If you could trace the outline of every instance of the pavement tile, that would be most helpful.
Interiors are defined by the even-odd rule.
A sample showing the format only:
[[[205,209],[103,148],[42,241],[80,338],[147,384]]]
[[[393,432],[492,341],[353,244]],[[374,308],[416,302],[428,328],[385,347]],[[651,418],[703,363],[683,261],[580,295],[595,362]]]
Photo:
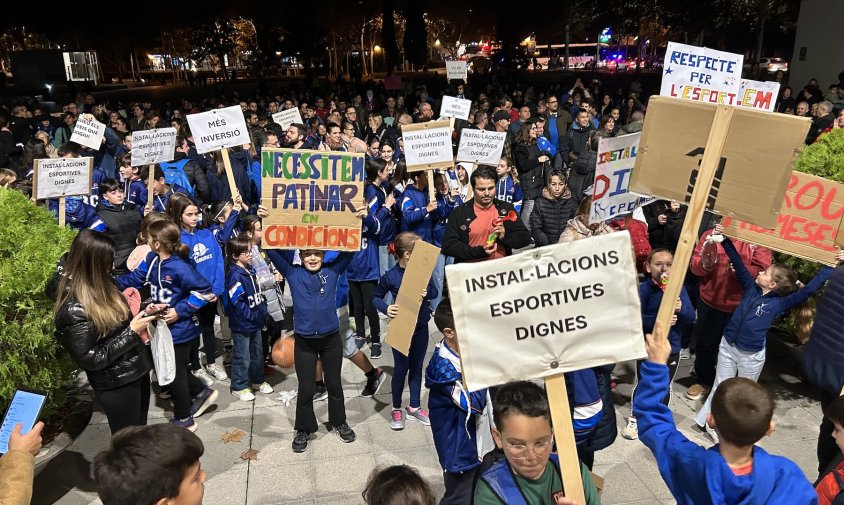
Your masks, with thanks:
[[[430,426],[425,426],[418,422],[407,420],[404,430],[392,430],[389,425],[389,421],[384,420],[368,423],[370,434],[373,453],[386,451],[405,450],[417,448],[426,448],[433,452],[432,439],[426,434],[430,433]]]
[[[442,469],[437,458],[435,451],[426,449],[417,449],[413,450],[398,450],[390,452],[381,452],[375,454],[375,459],[379,468],[399,464],[405,464],[414,467],[429,483],[442,485]]]
[[[661,478],[655,459],[651,458],[638,461],[634,464],[630,465],[633,471],[644,484],[647,489],[658,499],[672,499],[672,494]]]
[[[316,481],[316,492],[314,497],[318,500],[328,496],[345,495],[361,492],[371,471],[376,467],[375,457],[371,454],[363,454],[339,459],[331,459],[310,463],[315,467]]]
[[[595,464],[592,472],[604,478],[604,488],[602,492],[601,501],[603,505],[617,505],[649,500],[656,500],[656,496],[648,489],[639,477],[632,470],[631,466],[627,463],[613,463],[609,464]]]
[[[210,458],[204,455],[202,459],[202,467],[209,474],[205,484],[205,492],[203,503],[209,504],[213,504],[217,503],[222,504],[240,505],[246,503],[247,489],[247,480],[249,472],[249,465],[244,462],[234,465],[229,466],[227,470],[221,472],[216,474],[209,470],[208,465]]]
[[[264,505],[285,504],[305,500],[309,503],[313,502],[315,487],[314,471],[316,463],[310,462],[305,462],[297,464],[269,467],[259,467],[252,460],[249,470],[249,484],[246,505]]]

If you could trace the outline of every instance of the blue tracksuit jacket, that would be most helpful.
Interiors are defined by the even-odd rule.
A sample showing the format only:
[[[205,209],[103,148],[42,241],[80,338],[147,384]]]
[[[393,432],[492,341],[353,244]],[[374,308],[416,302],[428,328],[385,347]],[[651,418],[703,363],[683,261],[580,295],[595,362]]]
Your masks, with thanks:
[[[95,207],[86,203],[79,197],[66,197],[65,203],[66,219],[66,223],[71,229],[78,230],[90,229],[96,231],[105,232],[107,227],[97,214]],[[59,210],[58,199],[49,200],[49,209],[57,219]]]
[[[389,291],[393,296],[393,300],[397,299],[398,292],[406,269],[396,264],[393,268],[389,269],[380,279],[378,285],[373,292],[373,303],[377,310],[386,314],[388,305],[384,302],[383,298]],[[431,316],[430,300],[437,297],[438,291],[432,280],[429,280],[426,290],[426,295],[422,302],[417,321],[417,326],[425,324],[430,320]]]
[[[463,204],[462,198],[458,195],[452,201],[451,197],[437,194],[436,198],[438,206],[434,213],[434,218],[432,234],[432,244],[441,248],[448,217],[455,208]]]
[[[433,244],[433,223],[435,216],[428,213],[426,207],[430,201],[428,191],[420,191],[416,187],[411,185],[406,188],[401,200],[401,211],[402,215],[401,230],[414,232],[418,235],[425,241]]]
[[[268,314],[266,300],[258,288],[254,271],[250,266],[248,270],[238,265],[233,264],[230,268],[226,281],[226,291],[222,297],[225,313],[229,319],[229,326],[232,332],[239,333],[252,333],[262,329]]]
[[[652,333],[663,294],[662,290],[650,277],[639,285],[639,293],[641,305],[643,328],[644,333]],[[681,311],[677,314],[678,318],[678,323],[691,324],[695,323],[695,311],[684,288],[681,288],[680,294],[681,306]],[[681,344],[681,337],[678,325],[671,326],[668,338],[671,345],[671,350],[672,354],[679,353]]]
[[[190,248],[190,258],[198,272],[210,282],[214,293],[217,297],[221,297],[225,289],[224,255],[219,245],[210,230],[204,229],[195,229],[193,233],[181,229],[181,241]]]
[[[523,195],[520,185],[516,184],[510,176],[509,174],[497,180],[496,191],[496,198],[503,201],[513,204],[514,207],[517,213],[521,213],[521,211],[523,200]]]

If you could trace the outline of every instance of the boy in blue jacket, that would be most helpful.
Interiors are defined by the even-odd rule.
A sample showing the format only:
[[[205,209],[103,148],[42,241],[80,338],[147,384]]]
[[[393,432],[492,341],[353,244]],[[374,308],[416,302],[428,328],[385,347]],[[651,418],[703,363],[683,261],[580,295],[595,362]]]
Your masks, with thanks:
[[[171,196],[176,193],[181,193],[190,197],[191,195],[189,190],[177,184],[169,185],[166,183],[164,173],[160,166],[155,165],[154,170],[154,175],[153,188],[147,188],[148,191],[153,191],[153,206],[151,210],[157,212],[162,213],[166,213],[167,204]],[[146,184],[149,179],[149,164],[141,170],[141,179]],[[151,209],[145,209],[145,214]]]
[[[422,171],[413,173],[414,183],[406,188],[401,199],[401,231],[410,231],[415,233],[424,241],[433,244],[433,231],[438,205],[437,200],[431,201],[428,192],[428,181],[426,172]]]
[[[817,497],[811,485],[797,465],[784,457],[771,455],[754,444],[774,430],[772,418],[774,402],[770,392],[747,378],[732,378],[721,383],[714,396],[707,423],[718,432],[721,443],[707,449],[692,442],[676,429],[671,411],[662,402],[669,379],[667,360],[671,352],[671,345],[658,322],[653,333],[646,336],[648,360],[641,366],[641,378],[632,408],[638,420],[639,438],[654,454],[662,477],[678,504],[712,505],[753,504],[786,505],[817,504]]]

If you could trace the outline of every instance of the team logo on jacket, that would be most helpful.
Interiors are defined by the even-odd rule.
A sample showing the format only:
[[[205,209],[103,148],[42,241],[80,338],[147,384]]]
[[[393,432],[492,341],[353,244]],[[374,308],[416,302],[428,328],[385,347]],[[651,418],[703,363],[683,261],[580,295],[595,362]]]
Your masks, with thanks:
[[[202,243],[200,242],[195,244],[193,248],[193,259],[195,263],[201,262],[211,258],[210,250]]]

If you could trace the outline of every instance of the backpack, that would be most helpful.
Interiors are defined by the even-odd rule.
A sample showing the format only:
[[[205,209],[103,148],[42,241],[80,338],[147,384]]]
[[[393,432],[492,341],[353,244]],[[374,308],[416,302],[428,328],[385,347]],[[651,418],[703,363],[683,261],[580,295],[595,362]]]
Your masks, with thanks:
[[[158,164],[163,170],[166,183],[171,186],[175,184],[183,187],[189,191],[191,197],[195,197],[195,188],[190,182],[184,169],[186,165],[190,160],[188,157],[181,160],[172,162],[163,162]]]

